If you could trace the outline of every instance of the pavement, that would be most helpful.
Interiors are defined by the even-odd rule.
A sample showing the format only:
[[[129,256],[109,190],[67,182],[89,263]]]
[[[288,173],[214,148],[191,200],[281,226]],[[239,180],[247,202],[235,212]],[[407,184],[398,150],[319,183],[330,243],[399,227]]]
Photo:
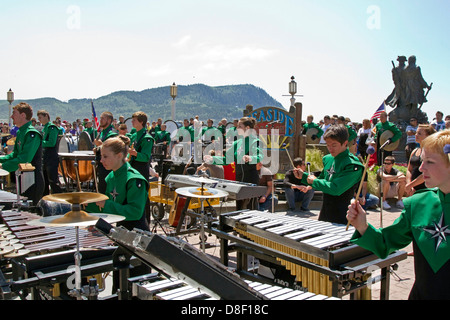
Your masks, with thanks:
[[[414,281],[414,256],[408,256],[405,260],[399,261],[397,270],[391,270],[390,287],[389,300],[407,300]],[[368,222],[378,229],[381,226],[386,227],[392,224],[400,215],[401,209],[395,208],[395,199],[387,199],[392,207],[390,210],[383,210],[381,213],[379,208],[368,210]],[[220,241],[215,235],[208,236],[207,243],[206,254],[218,260],[220,257]],[[317,205],[308,212],[296,211],[288,213],[291,215],[293,214],[299,217],[318,220],[320,210]],[[216,211],[218,214],[231,212],[235,211],[235,201],[223,202],[220,206],[216,206]],[[197,232],[192,234],[184,235],[183,239],[200,250],[202,250],[200,238]],[[287,214],[287,207],[286,202],[281,200],[275,208],[276,213],[282,215]],[[380,283],[372,284],[372,300],[379,300],[380,296]],[[171,227],[167,225],[163,218],[162,225],[166,232],[170,232]],[[412,243],[400,251],[412,252]],[[163,234],[162,229],[158,226],[155,233]],[[342,300],[348,300],[350,295],[345,295]]]

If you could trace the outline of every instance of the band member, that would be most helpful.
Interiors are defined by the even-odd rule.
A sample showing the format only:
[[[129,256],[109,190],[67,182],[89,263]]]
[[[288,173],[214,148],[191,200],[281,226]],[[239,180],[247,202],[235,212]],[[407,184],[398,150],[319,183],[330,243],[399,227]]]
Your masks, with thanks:
[[[301,133],[305,134],[310,129],[315,129],[317,130],[317,134],[311,136],[312,139],[314,140],[318,138],[321,138],[324,132],[320,127],[319,125],[313,122],[313,117],[314,116],[311,115],[307,116],[307,121],[303,126],[303,132]]]
[[[92,121],[88,120],[85,125],[85,127],[84,131],[86,131],[89,135],[91,139],[91,141],[94,141],[96,137],[95,138],[95,134]]]
[[[33,201],[33,205],[37,205],[43,194],[44,184],[44,179],[42,171],[42,135],[31,125],[31,119],[33,115],[33,111],[31,106],[24,101],[13,107],[13,111],[11,117],[15,126],[18,127],[13,153],[0,157],[0,167],[9,172],[14,172],[19,168],[19,164],[30,163],[35,167],[34,172],[34,184],[30,186],[27,190],[21,190],[22,194]],[[20,183],[20,181],[16,181],[16,183]]]
[[[130,230],[136,228],[145,231],[149,231],[149,227],[145,215],[145,205],[148,198],[148,182],[143,176],[126,161],[128,154],[128,150],[130,143],[130,139],[125,136],[121,135],[106,139],[101,147],[101,161],[105,169],[110,172],[106,178],[106,190],[104,194],[108,196],[108,200],[88,204],[85,208],[87,212],[92,212],[96,213],[100,212],[124,216],[125,220],[119,222],[116,224]],[[150,269],[144,264],[130,269],[130,276],[136,276],[149,273]],[[119,278],[117,272],[113,271],[113,293],[119,286]]]
[[[149,177],[149,173],[151,156],[152,150],[154,143],[154,139],[149,135],[145,126],[147,122],[147,116],[143,111],[137,111],[132,116],[132,124],[136,131],[137,132],[132,135],[131,140],[132,146],[129,150],[130,159],[129,160],[130,165],[142,174],[148,182]]]
[[[391,156],[393,151],[386,151],[382,152],[380,145],[380,138],[383,132],[387,130],[391,131],[394,137],[390,138],[390,143],[396,142],[398,140],[402,137],[402,133],[398,127],[393,123],[387,121],[387,113],[383,111],[380,115],[380,122],[377,123],[374,129],[375,133],[374,138],[377,143],[377,158],[379,167],[383,162],[384,158],[382,160],[382,155],[387,156]]]
[[[356,230],[351,241],[375,253],[379,258],[385,258],[389,253],[407,246],[412,242],[414,253],[415,282],[410,292],[409,299],[432,300],[446,300],[450,299],[450,243],[446,240],[450,232],[448,228],[450,220],[450,160],[444,150],[446,145],[450,143],[450,130],[444,130],[431,135],[421,142],[422,152],[421,156],[423,160],[419,170],[423,173],[426,189],[417,190],[411,197],[405,198],[402,212],[398,219],[390,226],[380,229],[376,229],[371,225],[367,223],[366,213],[361,207],[359,203],[353,201],[348,210],[347,218]]]
[[[319,220],[343,224],[347,223],[346,216],[347,208],[354,194],[356,185],[361,181],[364,165],[348,150],[348,129],[343,125],[332,125],[324,135],[329,154],[323,157],[323,165],[324,167],[318,178],[312,174],[310,175],[299,167],[298,171],[302,174],[302,182],[311,186],[314,190],[323,191],[323,204],[319,216]]]
[[[98,192],[104,194],[106,190],[106,186],[105,179],[108,174],[109,174],[110,170],[105,169],[101,161],[101,153],[99,150],[105,141],[110,138],[119,135],[113,131],[113,126],[112,124],[114,119],[111,112],[103,112],[100,117],[99,126],[101,131],[98,137],[94,139],[94,143],[96,147],[94,152],[96,152],[98,185]]]
[[[109,171],[106,181],[106,190],[104,194],[108,196],[108,200],[98,202],[94,204],[92,203],[86,206],[87,212],[102,212],[120,215],[127,217],[124,221],[117,223],[130,230],[137,228],[148,231],[149,229],[144,216],[144,207],[146,202],[148,185],[147,180],[135,169],[126,161],[130,140],[127,136],[116,136],[105,141],[102,146],[101,151],[101,161],[105,169]]]
[[[166,126],[165,124],[161,124],[160,126],[161,130],[157,131],[155,137],[156,143],[164,145],[163,146],[163,150],[164,158],[166,158],[167,157],[168,149],[169,144],[170,146],[171,138],[170,133],[166,131]],[[160,120],[159,118],[158,121]]]
[[[44,126],[42,130],[43,140],[42,139],[43,157],[43,173],[45,182],[43,195],[49,195],[49,186],[52,193],[59,193],[63,192],[59,184],[58,172],[59,162],[58,152],[59,142],[59,130],[50,120],[50,114],[45,110],[38,110],[37,115],[40,123]]]
[[[250,183],[258,185],[259,181],[259,173],[256,166],[263,159],[263,155],[259,147],[260,142],[256,135],[255,126],[257,121],[253,118],[248,117],[244,117],[239,120],[238,127],[238,131],[239,137],[225,153],[225,156],[216,156],[204,155],[204,162],[221,165],[231,164],[234,160],[236,171],[236,181]],[[241,211],[246,205],[248,209],[254,205],[247,199],[245,200],[236,200],[236,209]]]

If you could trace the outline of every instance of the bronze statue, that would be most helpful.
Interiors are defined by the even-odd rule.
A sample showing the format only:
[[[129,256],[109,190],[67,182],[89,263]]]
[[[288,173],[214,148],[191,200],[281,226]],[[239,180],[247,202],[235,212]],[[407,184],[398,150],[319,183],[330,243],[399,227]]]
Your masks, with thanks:
[[[412,116],[418,118],[420,124],[428,121],[428,119],[425,113],[420,110],[423,104],[427,101],[426,97],[432,85],[428,85],[422,75],[420,67],[416,65],[416,57],[413,55],[408,58],[408,66],[405,65],[406,60],[406,56],[400,56],[396,59],[399,63],[396,68],[393,62],[392,76],[395,87],[390,95],[386,98],[385,102],[392,107],[395,108],[389,115],[392,122],[404,122],[409,123],[409,120]],[[424,89],[428,89],[425,94]]]
[[[407,60],[405,56],[397,56],[398,66],[395,66],[393,61],[392,77],[395,87],[391,93],[385,100],[386,104],[394,108],[389,114],[389,121],[395,124],[399,128],[402,133],[402,137],[397,150],[404,150],[406,143],[406,129],[412,117],[415,117],[419,123],[428,123],[428,118],[425,112],[421,111],[422,106],[427,100],[426,98],[433,84],[428,85],[422,75],[420,67],[416,65],[416,57],[412,54]],[[408,159],[401,159],[403,153],[399,153],[396,157],[400,157],[399,162],[407,162]],[[423,90],[427,89],[426,94]],[[406,60],[408,64],[406,67]]]

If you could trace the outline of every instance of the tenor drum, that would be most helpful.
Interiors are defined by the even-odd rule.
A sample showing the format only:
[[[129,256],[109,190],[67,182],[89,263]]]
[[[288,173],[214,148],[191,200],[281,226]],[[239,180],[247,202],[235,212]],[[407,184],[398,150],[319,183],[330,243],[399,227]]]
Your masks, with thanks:
[[[94,170],[92,162],[95,158],[93,151],[78,151],[71,153],[59,153],[60,161],[64,171],[64,174],[73,180],[78,181],[75,163],[78,165],[78,169],[79,181],[82,182],[91,181],[94,177]]]

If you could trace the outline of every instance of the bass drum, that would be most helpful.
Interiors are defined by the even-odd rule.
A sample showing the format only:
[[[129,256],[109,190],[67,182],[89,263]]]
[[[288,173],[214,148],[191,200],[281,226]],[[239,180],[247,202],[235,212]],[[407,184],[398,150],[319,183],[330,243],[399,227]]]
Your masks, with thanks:
[[[166,131],[170,133],[171,141],[176,140],[177,135],[178,131],[178,125],[175,121],[171,120],[167,120],[163,123],[166,125]]]
[[[94,146],[90,136],[87,131],[84,131],[80,133],[78,140],[78,150],[83,151],[92,151]]]

